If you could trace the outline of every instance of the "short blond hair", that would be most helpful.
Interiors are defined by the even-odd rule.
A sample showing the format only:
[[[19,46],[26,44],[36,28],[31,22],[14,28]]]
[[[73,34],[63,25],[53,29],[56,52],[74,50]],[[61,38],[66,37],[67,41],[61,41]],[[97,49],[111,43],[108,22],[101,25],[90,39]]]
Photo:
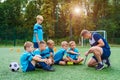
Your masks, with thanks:
[[[50,40],[47,41],[47,45],[55,44],[54,43],[54,41],[50,39]]]
[[[39,15],[37,15],[36,20],[41,19],[39,20],[43,20],[43,16]]]
[[[82,30],[80,35],[82,36],[88,33],[89,33],[91,32],[85,29],[83,30]]]
[[[33,44],[33,43],[29,41],[26,41],[24,44],[24,47],[25,51],[27,47],[28,48],[34,45]]]
[[[75,41],[70,41],[69,44],[70,47],[72,44],[76,44]]]
[[[61,44],[61,46],[68,45],[68,42],[66,41],[62,41]]]

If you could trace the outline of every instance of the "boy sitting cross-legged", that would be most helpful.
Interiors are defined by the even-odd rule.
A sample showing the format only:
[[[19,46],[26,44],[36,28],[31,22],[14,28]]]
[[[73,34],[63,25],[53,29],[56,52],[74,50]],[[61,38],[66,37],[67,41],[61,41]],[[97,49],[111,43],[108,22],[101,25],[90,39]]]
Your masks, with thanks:
[[[44,41],[40,41],[39,44],[39,48],[35,50],[33,54],[36,55],[42,56],[40,57],[43,59],[47,59],[49,65],[51,65],[52,64],[50,58],[49,60],[50,54],[50,53],[48,49],[46,49],[46,42]],[[41,67],[38,63],[36,66],[36,67],[40,68]]]
[[[76,49],[76,45],[75,41],[70,41],[69,44],[70,48],[68,49],[67,54],[66,61],[69,62],[73,62],[74,64],[78,64],[84,60],[84,59],[80,57],[80,54],[77,48]]]
[[[34,47],[33,49],[33,43],[28,41],[26,43],[25,41],[24,47],[25,51],[20,57],[20,65],[23,72],[34,71],[35,69],[35,64],[38,63],[39,63],[44,70],[46,70],[51,71],[52,69],[48,64],[48,60],[46,59],[42,59],[41,57],[36,55],[36,56],[33,55],[33,51]]]
[[[47,45],[46,49],[48,50],[49,54],[47,55],[47,59],[48,58],[51,65],[54,64],[54,58],[53,60],[54,54],[54,49],[53,51],[54,45],[54,41],[53,40],[49,40],[47,41]]]
[[[54,56],[55,65],[56,64],[65,65],[66,63],[66,62],[63,57],[64,57],[65,54],[67,49],[68,49],[68,45],[67,41],[63,41],[62,43],[61,41],[61,46],[62,48],[57,52],[56,53]]]

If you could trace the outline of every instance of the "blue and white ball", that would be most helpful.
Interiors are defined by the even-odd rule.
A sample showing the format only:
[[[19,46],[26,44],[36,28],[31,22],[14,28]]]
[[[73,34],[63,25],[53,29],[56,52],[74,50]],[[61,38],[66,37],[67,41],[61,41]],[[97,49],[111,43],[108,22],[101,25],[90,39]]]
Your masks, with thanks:
[[[18,71],[19,70],[19,66],[17,62],[11,62],[9,66],[10,70],[14,72]]]

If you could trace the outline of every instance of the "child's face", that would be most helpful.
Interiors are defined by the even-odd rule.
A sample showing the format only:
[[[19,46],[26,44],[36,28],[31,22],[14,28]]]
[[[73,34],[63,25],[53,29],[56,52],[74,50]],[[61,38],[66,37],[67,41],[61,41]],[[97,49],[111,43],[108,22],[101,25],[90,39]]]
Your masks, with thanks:
[[[46,44],[40,44],[39,49],[42,51],[46,49]]]
[[[43,21],[42,19],[37,19],[37,23],[41,24]]]
[[[54,43],[50,44],[47,46],[52,49],[54,48]]]
[[[74,49],[76,46],[75,42],[74,44],[73,42],[70,46],[70,48]]]
[[[61,47],[64,48],[66,51],[68,48],[68,44],[66,44]]]
[[[34,48],[33,46],[29,46],[31,47],[28,47],[27,46],[26,51],[31,52],[33,52]]]

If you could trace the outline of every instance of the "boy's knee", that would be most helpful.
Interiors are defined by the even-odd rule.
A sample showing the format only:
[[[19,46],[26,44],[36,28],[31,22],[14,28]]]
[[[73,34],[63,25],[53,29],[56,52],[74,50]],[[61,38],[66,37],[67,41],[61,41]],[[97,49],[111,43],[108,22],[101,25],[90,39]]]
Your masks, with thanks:
[[[89,67],[92,67],[94,65],[91,63],[87,63],[88,68]]]
[[[95,54],[101,54],[102,53],[102,49],[99,47],[92,47],[90,50]]]
[[[60,61],[59,64],[62,65],[66,65],[66,62],[62,61]]]

